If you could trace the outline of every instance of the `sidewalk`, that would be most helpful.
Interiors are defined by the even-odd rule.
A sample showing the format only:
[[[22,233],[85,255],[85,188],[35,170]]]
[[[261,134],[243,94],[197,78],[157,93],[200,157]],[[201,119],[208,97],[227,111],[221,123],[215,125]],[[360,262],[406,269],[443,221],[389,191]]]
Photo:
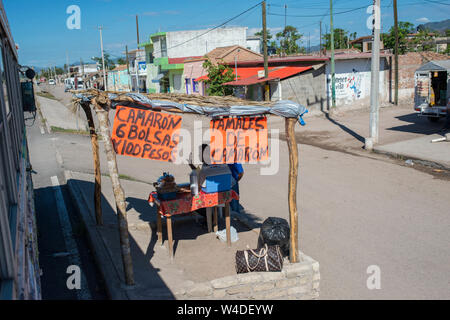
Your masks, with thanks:
[[[149,192],[153,190],[152,186],[141,182],[121,180],[123,187],[126,191],[127,211],[134,275],[136,285],[129,287],[124,285],[124,281],[119,238],[114,198],[109,177],[102,176],[102,204],[104,225],[100,227],[95,224],[93,196],[94,186],[94,175],[66,171],[65,173],[70,192],[83,219],[96,261],[104,278],[108,293],[111,299],[175,299],[195,284],[235,274],[234,257],[236,250],[246,249],[248,244],[252,249],[256,247],[259,230],[251,231],[232,217],[231,225],[236,228],[240,239],[229,247],[216,238],[215,233],[207,233],[192,216],[173,216],[174,251],[175,255],[172,263],[170,259],[165,224],[163,219],[163,233],[164,243],[161,247],[157,242],[155,208],[150,207],[146,200]],[[224,221],[219,221],[219,230],[224,229]]]
[[[45,98],[40,96],[36,95],[36,99],[38,103],[41,110],[42,114],[46,121],[47,130],[51,133],[51,127],[55,127],[67,130],[87,131],[87,122],[82,114],[84,112],[81,110],[78,116],[74,114],[65,106],[57,100]]]
[[[378,153],[387,154],[396,157],[401,157],[406,160],[408,159],[424,161],[427,164],[444,168],[450,171],[450,142],[446,141],[432,143],[431,140],[444,137],[446,135],[440,134],[434,134],[412,139],[383,145],[375,146],[373,150]]]
[[[425,118],[417,116],[408,105],[401,105],[380,108],[379,135],[379,143],[375,145],[373,150],[375,153],[386,154],[398,158],[421,160],[423,164],[450,169],[450,143],[446,142],[431,143],[431,140],[444,137],[442,130],[444,122],[432,123]],[[367,156],[368,152],[364,150],[364,139],[369,136],[369,109],[362,109],[345,112],[340,112],[331,116],[326,115],[305,117],[306,127],[296,126],[296,137],[298,143],[314,146],[327,150],[344,152],[358,155]],[[284,123],[277,119],[269,119],[269,127],[280,129],[280,138],[284,139]]]

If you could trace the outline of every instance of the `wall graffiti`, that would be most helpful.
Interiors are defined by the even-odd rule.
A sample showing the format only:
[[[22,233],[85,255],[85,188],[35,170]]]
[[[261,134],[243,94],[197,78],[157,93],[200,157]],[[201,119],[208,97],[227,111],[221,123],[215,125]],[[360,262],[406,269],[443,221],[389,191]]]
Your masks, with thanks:
[[[354,69],[353,68],[352,73],[336,74],[335,81],[335,86],[336,98],[339,99],[353,100],[361,98],[362,88],[362,78],[361,73]]]

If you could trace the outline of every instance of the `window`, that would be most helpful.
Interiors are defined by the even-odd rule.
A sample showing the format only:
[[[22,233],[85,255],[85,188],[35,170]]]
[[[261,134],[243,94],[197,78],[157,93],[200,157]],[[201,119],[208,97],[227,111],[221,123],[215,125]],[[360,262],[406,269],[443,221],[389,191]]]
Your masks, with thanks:
[[[160,40],[161,53],[161,57],[167,57],[167,52],[166,37],[161,37]]]
[[[11,109],[8,95],[7,84],[7,77],[6,72],[4,66],[2,57],[4,56],[3,53],[3,48],[1,48],[0,53],[0,58],[1,86],[2,87],[1,89],[3,92],[3,96],[6,109],[6,113],[8,116],[11,111]]]
[[[185,81],[186,93],[189,94],[191,93],[191,90],[190,85],[191,79],[186,78]]]
[[[198,81],[192,80],[193,86],[193,92],[199,92],[199,85]]]
[[[148,55],[147,60],[149,64],[152,64],[154,61],[154,57],[153,52],[149,52]]]

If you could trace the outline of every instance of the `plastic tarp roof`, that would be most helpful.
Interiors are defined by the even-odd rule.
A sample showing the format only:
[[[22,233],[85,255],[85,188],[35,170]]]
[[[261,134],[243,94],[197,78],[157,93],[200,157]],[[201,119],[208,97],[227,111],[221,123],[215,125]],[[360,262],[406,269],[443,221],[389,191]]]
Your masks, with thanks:
[[[304,106],[289,100],[281,100],[276,102],[271,106],[238,105],[227,107],[207,107],[180,103],[167,101],[153,100],[139,93],[128,93],[123,94],[131,99],[139,106],[151,109],[155,108],[163,110],[173,109],[174,108],[179,110],[184,113],[192,113],[211,117],[212,118],[224,116],[251,116],[271,114],[287,118],[296,118],[302,126],[305,124],[302,118],[303,115],[308,112],[307,108]],[[117,100],[118,95],[113,93],[108,93],[108,98],[110,99],[112,107],[114,108],[118,105],[129,105],[129,103],[123,101]],[[73,95],[77,98],[80,99],[84,102],[89,102],[95,96],[91,95],[91,96],[80,93]]]

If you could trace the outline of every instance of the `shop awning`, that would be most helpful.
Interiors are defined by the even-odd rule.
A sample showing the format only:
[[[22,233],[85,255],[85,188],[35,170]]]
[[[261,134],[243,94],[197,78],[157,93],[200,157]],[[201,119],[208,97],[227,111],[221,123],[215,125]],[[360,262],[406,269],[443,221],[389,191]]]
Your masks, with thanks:
[[[164,77],[165,73],[161,73],[159,74],[154,78],[150,81],[153,83],[157,83]]]

